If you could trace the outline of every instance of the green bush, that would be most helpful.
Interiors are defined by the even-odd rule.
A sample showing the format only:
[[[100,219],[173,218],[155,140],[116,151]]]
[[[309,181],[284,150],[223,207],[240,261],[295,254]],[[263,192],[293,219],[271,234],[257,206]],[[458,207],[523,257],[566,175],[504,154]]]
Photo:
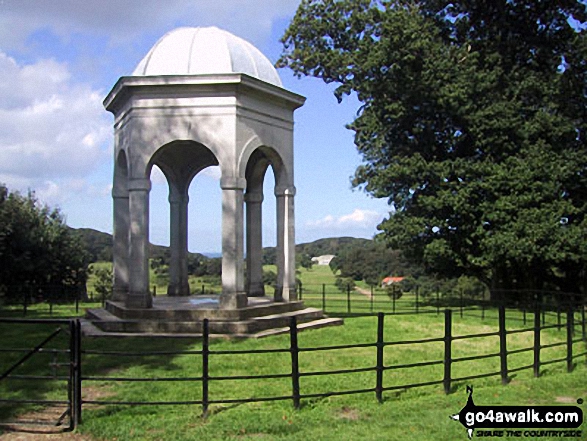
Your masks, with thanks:
[[[353,291],[356,285],[355,280],[351,277],[337,277],[336,280],[335,284],[340,291],[343,292],[347,292],[348,288],[349,289]]]

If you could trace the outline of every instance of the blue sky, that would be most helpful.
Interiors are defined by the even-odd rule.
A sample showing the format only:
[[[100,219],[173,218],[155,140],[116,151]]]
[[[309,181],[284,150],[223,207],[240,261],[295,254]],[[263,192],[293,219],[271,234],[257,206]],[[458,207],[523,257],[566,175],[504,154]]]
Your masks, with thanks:
[[[157,0],[0,0],[0,181],[15,190],[33,189],[44,203],[60,207],[69,225],[112,232],[111,177],[112,173],[113,117],[102,107],[102,101],[120,76],[129,75],[154,43],[167,32],[179,26],[217,26],[251,42],[274,63],[281,53],[280,38],[296,10],[299,0],[168,0],[164,3]],[[312,78],[297,80],[288,69],[278,71],[285,88],[307,97],[306,104],[295,113],[296,243],[302,243],[333,236],[373,237],[376,227],[389,211],[386,201],[374,199],[350,186],[350,178],[360,161],[353,143],[353,135],[344,126],[353,119],[360,104],[352,97],[339,105],[332,93],[334,87]],[[220,190],[217,170],[207,169],[195,178],[190,188],[189,250],[199,252],[218,252],[220,248]],[[166,182],[156,170],[152,176],[150,238],[153,243],[168,245],[169,226]],[[264,222],[264,246],[275,245],[275,204],[272,196],[273,176],[268,172],[265,183]]]

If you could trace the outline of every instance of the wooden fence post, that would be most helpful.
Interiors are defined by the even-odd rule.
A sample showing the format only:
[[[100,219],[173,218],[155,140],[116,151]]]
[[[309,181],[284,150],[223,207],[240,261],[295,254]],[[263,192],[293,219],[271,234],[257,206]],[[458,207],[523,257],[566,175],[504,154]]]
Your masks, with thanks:
[[[297,321],[295,316],[290,318],[290,350],[291,356],[292,378],[292,396],[294,407],[295,409],[299,409],[300,405],[299,364],[298,356],[299,352],[297,330]]]
[[[500,369],[502,384],[507,384],[508,382],[507,351],[507,342],[506,319],[506,312],[504,306],[499,306],[499,329],[500,351]]]
[[[347,313],[350,313],[351,311],[351,307],[350,290],[351,292],[350,284],[348,284],[347,287]]]
[[[392,313],[395,314],[396,310],[396,296],[394,291],[392,294]]]
[[[73,336],[75,348],[74,352],[75,354],[75,361],[74,365],[75,373],[74,377],[75,383],[74,389],[75,393],[74,399],[75,407],[74,415],[75,421],[74,423],[76,427],[82,423],[82,373],[81,350],[81,323],[79,319],[76,319],[74,326],[75,331]]]
[[[75,320],[69,320],[69,349],[70,361],[68,387],[68,395],[70,418],[69,430],[73,431],[76,427],[77,420],[76,415],[77,407],[76,402],[77,394],[76,385],[77,387],[76,378],[76,346],[75,337],[76,329]]]
[[[23,296],[23,317],[26,317],[28,309],[29,299],[32,298],[32,287],[29,287],[29,289],[24,291]]]
[[[452,331],[452,310],[446,308],[445,313],[445,329],[444,344],[445,348],[444,361],[444,377],[443,381],[445,394],[449,394],[451,390],[451,366],[452,360],[451,353]]]
[[[326,311],[326,292],[325,294],[326,289],[326,285],[324,284],[322,284],[322,310],[325,311]]]
[[[540,371],[540,351],[541,345],[540,341],[541,323],[541,312],[538,306],[534,313],[534,359],[533,368],[535,377],[539,377]]]
[[[567,331],[567,371],[572,373],[573,367],[573,345],[574,323],[574,312],[571,307],[567,312],[567,321],[566,325]]]
[[[582,305],[581,308],[581,319],[582,337],[583,341],[587,341],[586,326],[585,307],[585,305]]]
[[[383,402],[382,392],[383,394],[383,382],[384,360],[384,316],[383,312],[378,312],[377,329],[377,340],[376,373],[377,373],[376,380],[376,396],[379,403]]]
[[[202,335],[203,339],[202,344],[202,411],[202,415],[205,419],[208,415],[209,399],[209,319],[205,318],[203,321],[203,331]]]

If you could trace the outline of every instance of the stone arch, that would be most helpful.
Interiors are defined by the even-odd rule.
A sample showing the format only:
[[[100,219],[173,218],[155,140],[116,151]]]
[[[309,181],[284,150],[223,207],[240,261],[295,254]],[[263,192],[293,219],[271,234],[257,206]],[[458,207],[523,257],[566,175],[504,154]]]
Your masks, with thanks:
[[[295,279],[295,246],[293,216],[293,188],[287,172],[286,164],[278,151],[271,147],[259,146],[249,154],[245,170],[246,186],[245,202],[246,206],[246,259],[247,281],[246,290],[249,296],[265,296],[263,280],[262,214],[262,204],[265,197],[263,193],[263,184],[268,168],[272,169],[275,179],[275,185],[277,232],[277,282],[274,296],[277,301],[285,300],[289,301],[296,300]]]
[[[115,159],[114,166],[113,193],[117,195],[124,195],[128,196],[127,180],[130,174],[129,171],[129,166],[125,149],[120,149],[117,154]]]
[[[219,165],[219,161],[213,151],[205,145],[196,141],[190,140],[175,140],[163,145],[153,153],[146,167],[146,175],[150,176],[153,165],[157,165],[161,170],[165,176],[170,186],[170,197],[172,196],[171,192],[187,195],[187,191],[192,180],[199,172],[210,166],[214,166]]]
[[[113,205],[113,301],[124,301],[129,288],[129,269],[128,265],[129,253],[129,239],[130,217],[128,183],[129,171],[129,167],[125,150],[120,149],[115,157],[113,185],[112,191]]]
[[[167,291],[168,296],[186,296],[190,295],[188,279],[188,213],[189,198],[188,193],[189,187],[194,177],[205,168],[219,164],[218,160],[213,152],[206,146],[195,141],[183,140],[176,140],[162,146],[152,155],[147,167],[147,176],[149,176],[154,165],[158,166],[165,176],[169,187],[170,225],[170,248],[169,283]]]
[[[259,136],[255,135],[246,143],[239,158],[238,172],[240,176],[246,177],[250,174],[251,164],[255,164],[261,156],[271,163],[275,176],[276,186],[285,187],[293,185],[293,158],[286,158],[282,151],[286,149],[282,146],[273,146],[269,143],[263,143]]]

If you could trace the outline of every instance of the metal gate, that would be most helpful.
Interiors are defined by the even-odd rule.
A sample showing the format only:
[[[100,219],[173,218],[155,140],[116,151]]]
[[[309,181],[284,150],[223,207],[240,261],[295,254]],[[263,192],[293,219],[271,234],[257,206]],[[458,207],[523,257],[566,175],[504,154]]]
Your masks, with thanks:
[[[81,375],[80,356],[81,336],[79,320],[17,319],[0,318],[0,429],[18,430],[26,427],[51,426],[60,431],[69,431],[74,429],[80,421],[81,393]],[[13,347],[4,347],[10,341]],[[19,343],[14,347],[17,339]]]

